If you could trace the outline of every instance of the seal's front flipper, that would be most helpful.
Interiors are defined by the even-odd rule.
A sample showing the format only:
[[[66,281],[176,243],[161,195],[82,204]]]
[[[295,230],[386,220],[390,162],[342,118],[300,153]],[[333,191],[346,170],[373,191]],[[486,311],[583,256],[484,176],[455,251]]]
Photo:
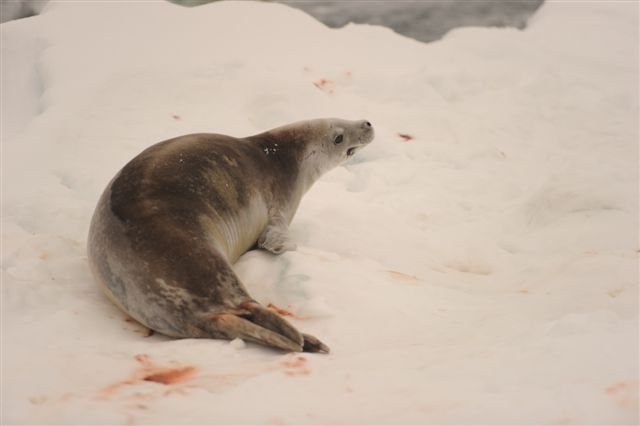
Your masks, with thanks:
[[[254,323],[246,319],[231,313],[217,313],[210,316],[204,326],[205,330],[209,329],[216,335],[222,334],[230,339],[240,338],[278,348],[286,351],[299,352],[303,351],[302,344],[292,340],[291,339]]]
[[[271,216],[267,225],[258,240],[258,246],[267,250],[275,254],[280,254],[286,251],[292,251],[296,249],[296,244],[291,241],[289,237],[287,222],[282,214],[278,213],[271,214]]]
[[[269,251],[274,254],[281,254],[286,251],[292,251],[297,248],[296,244],[291,241],[288,235],[288,228],[279,226],[267,225],[267,226],[257,242],[259,247]]]
[[[316,352],[328,354],[330,351],[329,347],[327,346],[315,337],[307,334],[302,334],[303,338],[304,338],[303,349],[304,352]]]

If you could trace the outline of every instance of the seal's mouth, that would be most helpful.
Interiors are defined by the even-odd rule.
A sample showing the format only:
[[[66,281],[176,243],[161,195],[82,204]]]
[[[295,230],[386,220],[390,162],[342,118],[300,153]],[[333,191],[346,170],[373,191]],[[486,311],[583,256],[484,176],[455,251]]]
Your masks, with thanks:
[[[368,138],[370,139],[363,141],[359,144],[355,146],[348,148],[346,152],[347,158],[349,158],[353,156],[358,150],[366,146],[371,142],[372,138]]]
[[[347,149],[346,154],[347,158],[351,158],[356,152],[356,151],[372,142],[374,138],[375,133],[372,126],[370,122],[364,121],[363,123],[364,131],[361,135],[356,145]]]

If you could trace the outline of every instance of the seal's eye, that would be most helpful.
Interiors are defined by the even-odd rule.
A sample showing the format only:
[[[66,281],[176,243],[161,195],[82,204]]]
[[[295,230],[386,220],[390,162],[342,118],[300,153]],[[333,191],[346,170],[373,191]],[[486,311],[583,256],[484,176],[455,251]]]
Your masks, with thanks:
[[[336,144],[337,145],[342,143],[343,141],[343,135],[341,134],[337,136],[336,137],[334,140],[334,144]]]

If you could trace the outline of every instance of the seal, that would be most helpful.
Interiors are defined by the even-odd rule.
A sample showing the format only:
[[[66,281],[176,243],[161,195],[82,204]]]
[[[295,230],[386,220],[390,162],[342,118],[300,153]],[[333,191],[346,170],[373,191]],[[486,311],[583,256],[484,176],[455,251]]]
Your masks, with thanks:
[[[171,337],[184,338],[244,339],[288,351],[329,352],[329,348],[315,337],[301,333],[287,321],[251,298],[231,267],[238,257],[256,245],[277,255],[297,247],[288,234],[288,228],[303,195],[320,176],[350,157],[374,139],[374,129],[367,120],[317,119],[294,123],[245,138],[238,138],[217,134],[190,134],[158,143],[143,151],[124,166],[110,182],[99,200],[91,222],[88,239],[88,258],[93,275],[111,300],[129,315],[152,330]]]

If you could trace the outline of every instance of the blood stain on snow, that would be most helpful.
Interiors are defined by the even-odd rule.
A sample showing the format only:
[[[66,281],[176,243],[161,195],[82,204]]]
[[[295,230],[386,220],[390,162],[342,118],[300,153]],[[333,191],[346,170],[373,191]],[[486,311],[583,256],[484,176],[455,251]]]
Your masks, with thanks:
[[[142,364],[142,369],[140,372],[144,381],[150,381],[160,383],[166,385],[174,384],[185,380],[194,375],[196,371],[195,367],[191,366],[177,367],[158,367],[151,362],[149,356],[145,354],[140,354],[135,356],[135,359]]]
[[[410,141],[416,138],[412,135],[407,133],[397,133],[397,136],[404,140],[405,141]]]
[[[629,381],[627,382],[619,382],[605,388],[605,393],[615,399],[616,402],[619,407],[627,409],[632,409],[637,410],[638,406],[638,389],[639,381]]]
[[[183,118],[180,115],[176,114],[172,114],[172,118],[177,121],[179,121]]]
[[[322,78],[312,83],[316,86],[316,87],[323,91],[327,93],[334,93],[333,89],[335,85],[335,83],[331,80],[323,78]]]
[[[196,370],[195,367],[189,366],[179,368],[167,369],[155,372],[148,375],[142,380],[149,381],[159,383],[166,385],[174,384],[185,380],[194,374]]]
[[[161,367],[154,364],[146,354],[139,354],[134,357],[141,366],[131,374],[129,378],[110,385],[102,389],[100,397],[105,398],[115,393],[125,387],[140,384],[144,382],[153,382],[164,385],[173,385],[185,382],[194,376],[197,370],[194,366]],[[136,395],[144,399],[146,394],[137,393]]]
[[[416,276],[407,274],[400,272],[392,270],[388,270],[387,272],[394,280],[403,281],[417,281],[418,279]]]
[[[139,354],[134,357],[137,362],[141,364],[137,370],[133,372],[129,378],[113,384],[105,388],[98,394],[97,399],[102,400],[107,400],[113,397],[129,401],[135,404],[147,406],[141,402],[152,402],[159,399],[176,395],[188,396],[191,389],[204,389],[213,392],[217,392],[228,387],[236,385],[259,374],[276,370],[273,366],[251,372],[216,374],[204,372],[192,366],[174,364],[170,366],[159,366],[152,362],[148,354]],[[158,386],[137,388],[133,387],[146,382],[158,383]]]
[[[286,359],[281,362],[281,364],[285,369],[284,373],[289,376],[293,376],[310,375],[311,371],[306,364],[307,364],[307,360],[304,356],[289,355]]]
[[[280,315],[283,316],[295,317],[295,315],[291,312],[287,310],[283,309],[272,303],[269,303],[266,307],[274,311]]]

